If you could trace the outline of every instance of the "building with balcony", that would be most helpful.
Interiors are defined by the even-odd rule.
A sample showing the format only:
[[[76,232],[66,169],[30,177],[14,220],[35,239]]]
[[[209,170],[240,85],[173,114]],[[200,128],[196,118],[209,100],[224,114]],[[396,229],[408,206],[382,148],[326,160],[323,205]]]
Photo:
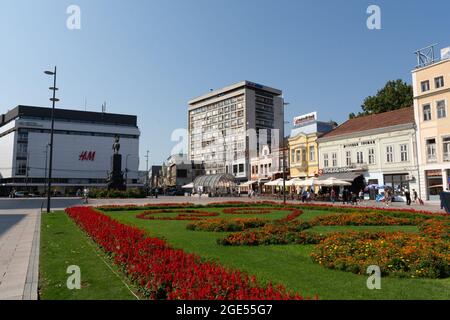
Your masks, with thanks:
[[[418,190],[420,182],[418,168],[414,111],[413,106],[401,109],[383,113],[354,118],[347,121],[333,130],[318,138],[319,148],[319,172],[322,178],[333,177],[352,182],[359,182],[353,186],[355,191],[363,185],[372,184],[387,185],[393,188],[397,195],[402,195],[406,189],[413,190]]]
[[[283,91],[247,81],[243,81],[218,90],[213,91],[194,99],[189,102],[188,118],[189,138],[189,159],[197,163],[204,163],[206,175],[223,174],[233,174],[238,181],[245,182],[251,178],[250,159],[257,156],[261,146],[268,145],[277,149],[284,134],[284,114],[282,92]]]
[[[450,100],[450,48],[442,49],[440,59],[434,60],[434,47],[430,47],[417,52],[418,58],[418,65],[412,72],[412,79],[414,95],[414,110],[415,120],[417,124],[417,139],[420,174],[421,185],[420,192],[421,197],[428,200],[439,200],[439,193],[445,189],[450,190],[450,117],[448,107]]]
[[[293,128],[289,139],[288,140],[290,171],[291,178],[308,178],[317,176],[319,173],[319,159],[317,139],[324,134],[332,130],[335,126],[330,122],[318,121],[316,112],[311,113],[294,118],[293,123]]]

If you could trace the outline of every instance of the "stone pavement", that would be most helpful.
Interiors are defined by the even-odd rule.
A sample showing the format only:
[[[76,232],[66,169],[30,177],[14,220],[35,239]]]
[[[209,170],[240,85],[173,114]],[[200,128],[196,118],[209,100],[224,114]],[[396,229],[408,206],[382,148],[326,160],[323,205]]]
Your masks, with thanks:
[[[18,209],[13,210],[0,210],[0,300],[37,300],[38,275],[39,251],[40,219],[40,215],[37,209],[30,210]]]

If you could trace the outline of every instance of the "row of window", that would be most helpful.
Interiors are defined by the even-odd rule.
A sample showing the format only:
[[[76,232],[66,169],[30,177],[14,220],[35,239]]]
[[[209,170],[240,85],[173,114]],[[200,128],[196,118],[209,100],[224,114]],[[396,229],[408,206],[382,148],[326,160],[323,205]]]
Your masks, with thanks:
[[[272,165],[273,164],[269,163],[268,164],[254,165],[252,167],[252,174],[257,174],[268,175],[271,169]]]
[[[446,118],[447,114],[446,105],[446,101],[444,100],[440,100],[436,102],[436,114],[438,119]],[[423,121],[428,121],[432,120],[432,107],[430,103],[429,103],[422,105],[423,111]]]
[[[306,162],[307,156],[307,152],[306,148],[298,148],[294,149],[291,149],[291,163],[299,163]],[[315,146],[309,146],[309,162],[315,162],[316,160],[316,153]]]
[[[426,140],[426,147],[427,161],[430,162],[436,162],[438,158],[437,151],[437,142],[435,138],[430,138]],[[450,161],[450,137],[443,137],[442,140],[442,149],[443,161]]]
[[[356,164],[366,164],[372,165],[376,164],[375,148],[369,148],[366,153],[363,151],[356,151]],[[331,152],[331,158],[329,153],[323,153],[323,167],[326,168],[334,167],[338,167],[338,154],[335,152]],[[395,156],[395,145],[387,145],[385,151],[385,159],[386,163],[392,163],[396,161]],[[400,162],[409,162],[409,152],[407,144],[402,144],[398,146],[400,150]],[[346,151],[345,156],[345,164],[348,168],[354,164],[354,160],[352,151]]]
[[[236,97],[227,99],[216,103],[205,106],[192,110],[191,113],[193,115],[203,113],[208,111],[226,106],[231,104],[242,103],[244,102],[244,96],[243,95]]]
[[[435,89],[438,89],[444,87],[444,76],[434,77],[434,85]],[[422,92],[426,92],[430,90],[430,81],[428,80],[426,80],[421,82],[421,88]]]

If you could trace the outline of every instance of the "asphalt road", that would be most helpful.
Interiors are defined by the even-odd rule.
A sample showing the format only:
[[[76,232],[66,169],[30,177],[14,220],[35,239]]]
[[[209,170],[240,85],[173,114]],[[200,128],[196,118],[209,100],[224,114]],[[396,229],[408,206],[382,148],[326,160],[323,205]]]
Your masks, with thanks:
[[[0,210],[17,209],[40,209],[41,207],[45,209],[47,204],[47,198],[16,198],[12,199],[8,198],[0,198]],[[52,198],[51,205],[52,209],[61,209],[76,205],[82,204],[82,199],[78,198]]]

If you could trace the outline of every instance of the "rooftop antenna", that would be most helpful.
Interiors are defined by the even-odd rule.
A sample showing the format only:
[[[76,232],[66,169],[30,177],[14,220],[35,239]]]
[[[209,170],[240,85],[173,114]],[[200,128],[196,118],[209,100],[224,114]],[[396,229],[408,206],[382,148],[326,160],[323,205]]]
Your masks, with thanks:
[[[87,111],[87,98],[85,98],[85,105],[84,108],[85,106],[85,111]]]
[[[417,64],[416,68],[420,68],[426,66],[435,62],[436,61],[434,51],[434,49],[437,45],[437,43],[418,50],[415,52],[417,59]]]
[[[102,113],[106,113],[106,108],[107,104],[106,101],[102,104]]]

